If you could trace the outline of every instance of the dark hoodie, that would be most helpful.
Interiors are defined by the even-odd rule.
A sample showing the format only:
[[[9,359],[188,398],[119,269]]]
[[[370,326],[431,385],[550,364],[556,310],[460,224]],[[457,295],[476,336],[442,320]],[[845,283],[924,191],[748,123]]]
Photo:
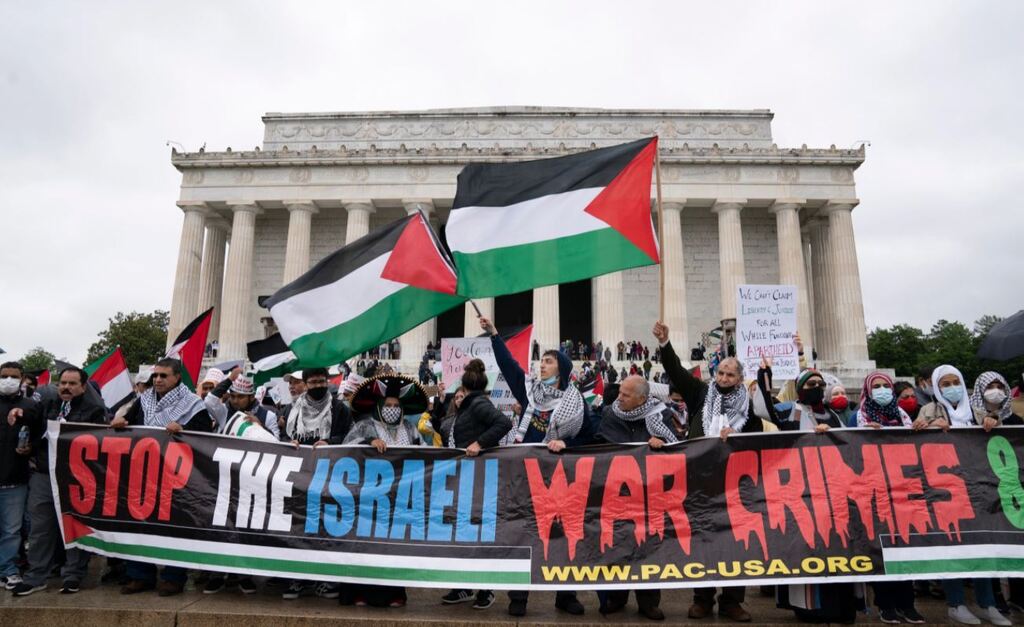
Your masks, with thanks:
[[[516,416],[512,428],[516,429],[529,404],[526,386],[526,374],[510,352],[502,338],[496,334],[491,336],[492,350],[497,364],[508,385],[513,396],[522,408],[520,414]],[[565,439],[567,446],[576,446],[590,443],[594,430],[591,425],[592,419],[589,408],[585,403],[584,408],[585,413],[583,425],[578,433],[573,437]],[[570,375],[572,371],[572,363],[568,356],[561,351],[555,351],[559,374],[558,390],[566,390],[570,384]],[[539,438],[531,438],[531,434],[538,435],[532,428],[527,434],[525,442],[541,442],[544,434],[540,434]]]

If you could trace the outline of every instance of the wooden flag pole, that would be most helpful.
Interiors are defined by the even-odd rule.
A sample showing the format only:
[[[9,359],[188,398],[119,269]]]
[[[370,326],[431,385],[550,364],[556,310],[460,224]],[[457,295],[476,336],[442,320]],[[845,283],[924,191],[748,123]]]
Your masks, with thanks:
[[[659,272],[659,293],[660,297],[659,318],[664,324],[665,318],[665,294],[666,290],[665,281],[665,268],[664,257],[665,253],[664,236],[664,217],[662,201],[661,175],[660,158],[660,151],[656,146],[655,159],[656,197],[656,204],[658,219]]]

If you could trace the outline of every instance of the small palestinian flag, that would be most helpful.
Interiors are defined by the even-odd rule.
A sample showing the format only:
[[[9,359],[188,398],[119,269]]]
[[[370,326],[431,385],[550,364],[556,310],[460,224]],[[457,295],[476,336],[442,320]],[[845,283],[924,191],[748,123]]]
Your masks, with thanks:
[[[47,368],[38,373],[37,378],[37,389],[50,385],[51,377],[50,372]]]
[[[595,372],[591,378],[580,384],[580,391],[586,403],[591,405],[603,398],[604,392],[604,384],[603,379],[600,373]]]
[[[179,359],[183,365],[182,382],[190,389],[194,391],[200,373],[212,316],[213,309],[212,307],[201,314],[184,328],[171,345],[165,357]]]
[[[133,386],[125,360],[119,346],[83,368],[88,374],[90,380],[96,383],[99,387],[104,404],[109,410],[114,411],[124,403],[132,398]]]
[[[456,276],[454,268],[422,213],[416,212],[345,246],[321,261],[303,275],[274,294],[265,302],[285,342],[301,362],[316,365],[332,365],[396,337],[421,323],[465,302],[465,298],[456,295]]]
[[[275,333],[268,338],[247,343],[247,355],[254,372],[253,377],[254,385],[259,386],[273,378],[302,369],[298,364],[297,358],[288,347],[279,333]]]
[[[652,138],[563,157],[518,163],[470,164],[459,173],[456,198],[444,233],[459,273],[458,293],[470,298],[505,295],[543,286],[579,280],[634,267],[660,263],[658,245],[651,217],[651,177],[658,139]]]
[[[533,324],[514,328],[499,333],[509,351],[523,370],[528,373],[530,371],[531,353],[531,344],[533,329]]]

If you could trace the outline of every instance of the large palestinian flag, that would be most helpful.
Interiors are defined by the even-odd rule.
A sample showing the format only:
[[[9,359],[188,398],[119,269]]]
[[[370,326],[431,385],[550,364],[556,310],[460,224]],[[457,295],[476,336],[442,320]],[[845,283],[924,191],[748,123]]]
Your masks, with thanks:
[[[514,293],[542,286],[574,281],[633,267],[659,263],[659,251],[651,216],[651,178],[658,138],[652,138],[558,158],[507,164],[471,164],[460,172],[453,208],[444,233],[459,273],[458,293],[467,297],[486,297]]]
[[[265,302],[285,342],[302,364],[326,366],[339,363],[352,356],[390,340],[449,309],[465,302],[465,298],[456,295],[456,276],[454,268],[422,213],[417,212],[345,246],[323,260],[293,282],[283,287]]]
[[[85,367],[84,370],[88,373],[90,380],[96,382],[99,387],[104,404],[108,409],[115,410],[133,396],[133,386],[125,360],[119,346]]]
[[[168,350],[165,357],[179,359],[183,365],[182,381],[190,390],[195,390],[202,364],[212,316],[213,308],[211,307],[191,322],[181,331]]]

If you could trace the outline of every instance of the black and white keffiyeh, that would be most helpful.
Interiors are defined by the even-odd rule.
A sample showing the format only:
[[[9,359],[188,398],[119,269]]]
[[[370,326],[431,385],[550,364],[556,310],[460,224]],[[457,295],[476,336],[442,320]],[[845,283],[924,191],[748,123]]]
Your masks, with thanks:
[[[557,386],[544,384],[541,380],[531,375],[526,381],[528,406],[521,419],[517,429],[516,440],[522,442],[534,417],[544,412],[551,412],[543,442],[574,437],[582,427],[584,416],[584,400],[576,386],[570,383],[566,390],[559,390]]]
[[[708,388],[703,408],[702,421],[705,436],[713,437],[719,434],[710,432],[716,417],[725,414],[729,427],[738,432],[742,430],[748,420],[749,400],[746,386],[742,384],[736,385],[733,390],[725,394],[721,393],[716,384],[712,383]]]
[[[158,399],[155,390],[151,388],[142,394],[139,399],[144,413],[144,425],[149,426],[165,427],[172,422],[176,422],[183,426],[187,424],[193,416],[206,408],[203,400],[191,391],[184,384],[180,384]]]
[[[977,409],[987,413],[988,411],[984,397],[984,393],[990,384],[994,381],[998,381],[1002,383],[1004,391],[1009,391],[1010,387],[1005,378],[1001,375],[993,371],[987,371],[978,376],[975,382],[973,390],[970,399],[970,404]],[[997,411],[1000,421],[1004,421],[1013,415],[1010,396],[1008,392],[1000,405]]]
[[[659,438],[668,443],[678,442],[678,437],[664,421],[664,413],[667,408],[663,402],[653,397],[649,397],[644,403],[634,409],[627,411],[622,410],[619,399],[615,400],[611,406],[613,414],[619,419],[629,422],[644,420],[649,434]]]
[[[373,424],[378,438],[382,440],[389,446],[410,446],[417,443],[413,439],[410,433],[411,429],[406,425],[404,420],[394,425],[388,425],[378,420],[373,420]]]
[[[331,432],[333,415],[332,410],[332,394],[327,394],[319,401],[311,399],[308,393],[304,393],[296,399],[289,413],[286,424],[287,435],[293,439],[303,441],[313,436],[320,440],[327,440]]]

